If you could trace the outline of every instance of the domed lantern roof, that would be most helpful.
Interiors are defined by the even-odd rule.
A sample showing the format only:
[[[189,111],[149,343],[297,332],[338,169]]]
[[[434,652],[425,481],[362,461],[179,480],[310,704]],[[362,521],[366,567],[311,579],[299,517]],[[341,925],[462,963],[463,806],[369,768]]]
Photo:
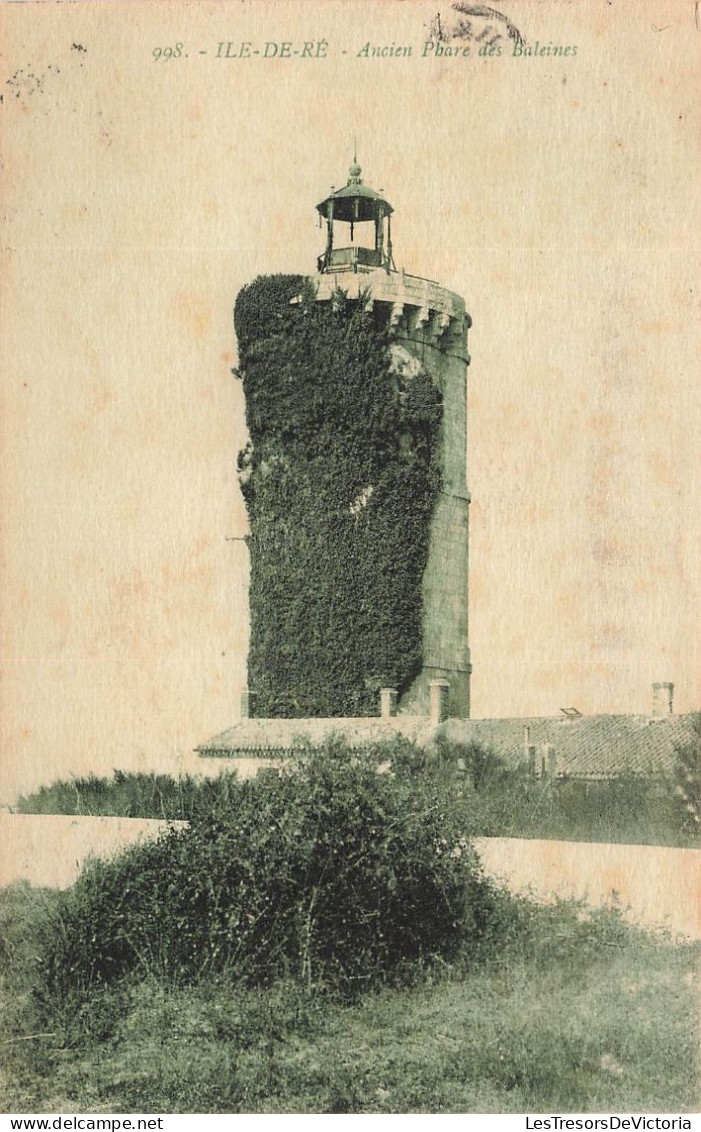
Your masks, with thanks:
[[[389,202],[379,193],[363,183],[361,168],[355,155],[349,170],[348,183],[343,188],[334,191],[316,206],[319,216],[327,221],[327,243],[325,252],[318,260],[319,272],[361,271],[365,272],[379,268],[389,271],[394,268],[391,240],[390,219],[393,209]],[[375,228],[374,247],[365,247],[355,243],[355,225],[371,221]],[[338,248],[334,246],[334,225],[337,221],[350,224],[350,247]]]
[[[327,220],[331,219],[354,223],[375,220],[378,215],[387,216],[394,211],[389,202],[373,189],[364,184],[361,175],[362,169],[355,159],[349,169],[348,181],[346,186],[332,193],[316,206],[319,213]]]

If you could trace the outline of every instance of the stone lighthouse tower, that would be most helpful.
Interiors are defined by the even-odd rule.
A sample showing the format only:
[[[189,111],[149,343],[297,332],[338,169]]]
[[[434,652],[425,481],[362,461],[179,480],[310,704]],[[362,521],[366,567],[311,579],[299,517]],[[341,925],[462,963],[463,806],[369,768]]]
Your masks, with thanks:
[[[250,442],[239,457],[240,480],[249,518],[251,632],[248,663],[249,686],[256,698],[256,714],[263,717],[353,717],[377,714],[381,691],[397,690],[399,713],[424,715],[441,700],[441,715],[470,715],[470,657],[468,645],[468,495],[466,477],[467,332],[471,321],[461,297],[396,265],[392,241],[392,205],[365,183],[355,158],[346,183],[315,206],[326,237],[314,276],[261,276],[239,292],[234,312]]]
[[[368,295],[368,302],[386,310],[394,342],[392,350],[398,365],[410,369],[415,362],[427,370],[442,395],[443,408],[440,447],[441,486],[431,523],[429,549],[422,587],[422,670],[399,700],[400,711],[425,713],[428,709],[430,682],[442,679],[449,683],[448,710],[452,716],[470,716],[470,653],[468,645],[468,514],[470,499],[466,480],[467,428],[467,332],[472,323],[462,298],[431,280],[408,273],[395,265],[391,232],[392,205],[363,182],[361,167],[354,161],[349,170],[348,183],[316,206],[326,225],[326,247],[318,262],[317,301],[328,302],[339,287],[351,296]]]

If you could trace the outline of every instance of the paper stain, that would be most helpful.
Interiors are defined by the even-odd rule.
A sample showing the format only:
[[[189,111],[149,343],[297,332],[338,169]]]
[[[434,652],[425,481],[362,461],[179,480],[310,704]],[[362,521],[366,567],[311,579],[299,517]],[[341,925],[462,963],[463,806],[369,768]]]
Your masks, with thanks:
[[[178,318],[196,342],[202,342],[209,334],[212,328],[213,316],[210,302],[199,296],[179,291],[175,301]]]

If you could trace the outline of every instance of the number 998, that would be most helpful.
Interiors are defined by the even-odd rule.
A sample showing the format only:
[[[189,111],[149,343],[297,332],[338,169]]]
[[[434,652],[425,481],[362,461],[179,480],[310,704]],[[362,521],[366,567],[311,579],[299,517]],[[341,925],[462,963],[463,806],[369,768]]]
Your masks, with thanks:
[[[183,52],[183,43],[176,43],[174,47],[169,46],[164,48],[157,47],[152,50],[154,61],[165,60],[181,57]]]

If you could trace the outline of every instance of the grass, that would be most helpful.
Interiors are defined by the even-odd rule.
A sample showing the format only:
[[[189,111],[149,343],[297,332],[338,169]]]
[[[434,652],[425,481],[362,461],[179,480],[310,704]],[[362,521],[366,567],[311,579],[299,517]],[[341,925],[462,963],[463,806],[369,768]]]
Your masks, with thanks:
[[[232,773],[216,779],[187,775],[176,777],[163,774],[114,771],[111,777],[99,777],[93,774],[54,782],[18,799],[15,809],[20,813],[110,816],[172,820],[191,820],[197,813],[210,811],[215,805],[227,805],[229,789],[236,780],[235,768]]]
[[[594,1111],[681,1112],[694,1110],[698,1102],[697,947],[651,937],[625,926],[615,913],[585,914],[580,907],[564,903],[539,909],[525,901],[509,902],[512,914],[498,948],[428,969],[416,986],[382,991],[349,1006],[288,981],[266,989],[246,989],[212,977],[189,987],[167,987],[152,979],[126,982],[96,995],[82,1013],[42,1019],[33,996],[33,965],[39,920],[58,895],[19,885],[0,892],[4,1111],[65,1112],[389,1113]]]

